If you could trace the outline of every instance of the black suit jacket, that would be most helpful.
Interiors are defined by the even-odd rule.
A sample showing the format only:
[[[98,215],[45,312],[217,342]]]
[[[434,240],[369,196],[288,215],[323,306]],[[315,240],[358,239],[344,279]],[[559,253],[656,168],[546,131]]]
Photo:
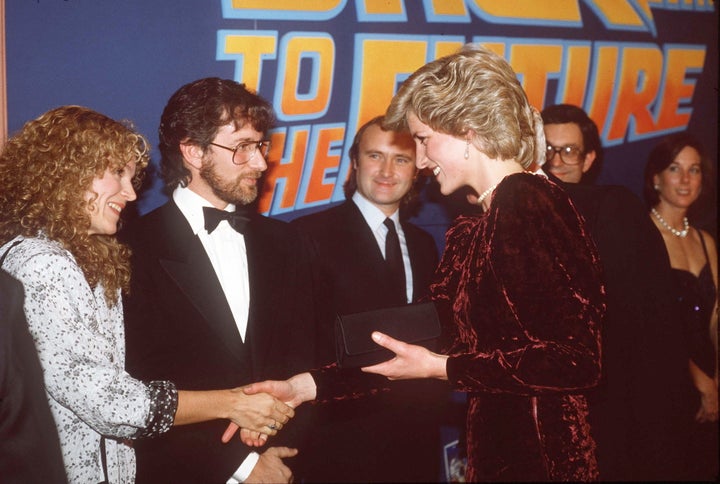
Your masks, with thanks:
[[[673,479],[678,454],[675,445],[681,425],[677,418],[687,366],[687,356],[681,348],[679,327],[673,318],[671,307],[670,264],[662,237],[650,219],[643,203],[629,190],[620,186],[600,186],[564,183],[549,174],[550,179],[563,187],[585,220],[596,245],[604,271],[607,296],[607,309],[602,336],[602,354],[603,375],[599,387],[589,394],[590,421],[598,448],[598,458],[601,480],[654,480]]]
[[[34,343],[29,332],[23,309],[24,294],[22,284],[0,269],[0,480],[5,483],[15,483],[22,484],[32,482],[67,483],[57,431],[48,403],[43,383],[43,374]]]
[[[314,249],[317,262],[316,272],[320,274],[318,294],[326,317],[325,321],[332,323],[336,314],[348,314],[398,305],[394,299],[388,269],[375,237],[359,209],[351,200],[328,209],[298,218],[291,222],[309,237]],[[401,221],[412,267],[413,285],[413,300],[417,301],[428,294],[428,288],[438,261],[437,248],[433,239],[429,234],[411,223]],[[331,348],[332,327],[326,327],[323,333],[327,337],[323,344],[324,349]],[[335,352],[329,352],[327,358],[334,361]]]
[[[441,382],[423,381],[419,382],[393,382],[389,393],[355,400],[329,403],[318,409],[319,427],[314,439],[304,447],[308,480],[314,482],[436,481],[439,474],[440,443],[439,438],[439,418],[443,413],[442,407],[449,394]],[[348,201],[328,209],[296,219],[292,223],[309,236],[315,250],[319,279],[320,311],[325,315],[317,343],[328,361],[334,361],[334,322],[336,314],[346,314],[399,305],[390,286],[386,263],[372,231],[354,202]],[[402,224],[412,268],[414,302],[425,296],[438,261],[438,253],[434,240],[428,233],[403,220]],[[365,374],[365,379],[376,379],[376,386],[389,386],[384,378]]]
[[[230,388],[265,379],[284,379],[316,365],[313,333],[312,279],[307,247],[295,229],[283,222],[256,215],[249,224],[245,237],[249,270],[250,302],[246,342],[242,341],[222,289],[203,246],[174,202],[170,202],[139,219],[124,232],[122,237],[133,249],[131,291],[125,302],[127,350],[127,368],[130,374],[143,380],[172,380],[181,390],[202,390]],[[251,450],[236,438],[226,445],[219,440],[228,421],[216,421],[176,427],[160,437],[136,442],[138,467],[137,482],[226,482]],[[297,416],[270,445],[277,445],[291,437],[302,421],[302,409],[298,409]]]

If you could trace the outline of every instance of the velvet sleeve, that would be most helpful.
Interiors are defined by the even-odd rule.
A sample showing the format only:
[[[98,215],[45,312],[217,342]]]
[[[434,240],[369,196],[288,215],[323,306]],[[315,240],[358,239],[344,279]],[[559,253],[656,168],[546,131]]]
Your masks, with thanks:
[[[389,380],[383,376],[361,372],[360,368],[340,369],[335,362],[323,367],[311,370],[310,373],[316,385],[317,392],[316,399],[312,402],[323,404],[334,401],[351,400],[391,390],[388,385]]]
[[[478,293],[458,294],[468,300],[456,302],[455,307],[466,307],[469,324],[477,334],[477,342],[465,353],[452,355],[447,364],[448,379],[460,390],[533,395],[558,392],[572,392],[597,385],[600,374],[600,327],[606,306],[599,263],[595,248],[579,216],[565,194],[556,185],[529,175],[518,175],[500,184],[487,216],[487,223],[474,235],[480,238],[477,260],[470,261],[479,275],[470,285]]]

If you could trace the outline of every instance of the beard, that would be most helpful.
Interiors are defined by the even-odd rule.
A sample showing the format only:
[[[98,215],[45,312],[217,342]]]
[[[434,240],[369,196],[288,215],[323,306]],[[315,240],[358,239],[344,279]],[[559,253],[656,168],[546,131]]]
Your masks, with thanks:
[[[237,205],[247,205],[255,201],[258,195],[258,189],[257,185],[251,186],[243,185],[242,180],[249,177],[259,179],[262,173],[258,171],[252,171],[244,173],[231,180],[226,180],[216,172],[214,163],[206,161],[202,165],[199,172],[200,178],[206,182],[216,196],[225,202]]]

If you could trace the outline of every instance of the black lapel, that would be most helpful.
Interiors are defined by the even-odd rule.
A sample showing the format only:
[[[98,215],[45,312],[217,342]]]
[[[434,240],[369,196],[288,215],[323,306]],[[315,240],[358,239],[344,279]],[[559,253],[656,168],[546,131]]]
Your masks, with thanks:
[[[374,234],[372,230],[367,223],[360,210],[355,203],[351,201],[347,201],[343,206],[346,212],[343,218],[345,220],[338,225],[340,227],[346,227],[352,233],[350,241],[353,245],[357,244],[358,248],[358,253],[365,254],[373,254],[373,260],[367,262],[378,267],[385,267],[385,261]]]
[[[250,343],[252,361],[255,368],[264,368],[268,351],[274,347],[273,340],[283,336],[278,333],[284,317],[279,310],[285,296],[281,289],[287,285],[285,278],[287,260],[282,245],[281,235],[272,230],[273,222],[256,213],[251,221],[245,234],[248,263],[250,298],[246,341]]]
[[[210,328],[234,354],[239,356],[243,348],[243,343],[221,286],[210,261],[198,237],[194,235],[187,221],[175,204],[169,201],[163,221],[168,225],[158,233],[163,234],[163,249],[160,253],[159,263],[203,317]]]

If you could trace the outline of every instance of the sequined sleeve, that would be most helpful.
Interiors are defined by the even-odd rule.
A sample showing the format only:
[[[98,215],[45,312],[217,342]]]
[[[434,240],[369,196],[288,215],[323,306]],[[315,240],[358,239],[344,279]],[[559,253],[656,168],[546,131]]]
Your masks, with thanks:
[[[149,421],[145,429],[141,429],[133,438],[155,437],[169,430],[173,424],[178,404],[178,392],[174,384],[169,381],[153,381],[148,384],[148,389],[150,396],[150,402]]]

